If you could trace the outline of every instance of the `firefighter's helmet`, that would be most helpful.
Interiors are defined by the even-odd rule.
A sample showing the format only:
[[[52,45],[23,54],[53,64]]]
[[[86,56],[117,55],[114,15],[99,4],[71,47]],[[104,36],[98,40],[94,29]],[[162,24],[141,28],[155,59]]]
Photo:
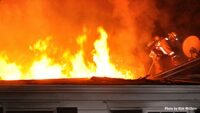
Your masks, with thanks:
[[[178,40],[177,35],[175,32],[171,32],[167,34],[169,35],[168,36],[169,40]]]

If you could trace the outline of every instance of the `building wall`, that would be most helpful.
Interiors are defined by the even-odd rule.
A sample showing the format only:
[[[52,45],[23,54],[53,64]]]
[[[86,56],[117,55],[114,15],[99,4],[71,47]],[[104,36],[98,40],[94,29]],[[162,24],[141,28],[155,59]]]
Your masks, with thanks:
[[[15,86],[9,85],[11,86],[0,86],[0,105],[4,108],[4,112],[10,110],[44,110],[48,110],[56,112],[56,108],[61,107],[75,107],[78,109],[78,113],[110,113],[111,110],[119,110],[142,109],[143,113],[147,113],[150,110],[162,110],[166,109],[163,107],[193,107],[200,108],[200,86],[190,85],[186,86],[180,85],[31,85]]]

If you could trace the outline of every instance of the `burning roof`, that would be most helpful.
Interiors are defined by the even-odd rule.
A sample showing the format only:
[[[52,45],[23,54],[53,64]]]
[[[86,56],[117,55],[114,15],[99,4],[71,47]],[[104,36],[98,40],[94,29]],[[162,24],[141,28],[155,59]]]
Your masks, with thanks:
[[[99,26],[97,30],[100,35],[98,39],[94,42],[94,48],[91,53],[92,57],[91,61],[85,58],[84,44],[87,39],[87,34],[85,33],[77,38],[77,44],[80,46],[78,51],[73,55],[68,52],[67,50],[62,52],[60,56],[57,55],[57,48],[54,46],[50,44],[51,37],[47,37],[47,38],[43,40],[39,40],[34,44],[31,46],[29,46],[29,49],[35,53],[35,56],[32,62],[29,66],[25,65],[18,65],[18,64],[14,62],[10,62],[7,58],[2,55],[0,58],[0,75],[2,80],[16,80],[39,79],[45,79],[68,78],[89,78],[93,76],[97,76],[102,77],[102,75],[105,75],[105,77],[118,78],[130,79],[134,79],[137,78],[137,75],[133,70],[123,69],[123,65],[120,65],[121,69],[117,69],[118,67],[111,61],[109,48],[107,43],[108,37],[108,35],[104,28]]]
[[[91,78],[92,76],[103,77],[132,80],[144,77],[149,60],[145,52],[145,45],[151,38],[154,34],[163,31],[167,32],[172,30],[177,32],[183,34],[182,38],[191,33],[198,36],[199,20],[199,0],[187,0],[183,2],[182,1],[154,0],[149,1],[145,0],[95,0],[81,0],[78,2],[71,0],[63,0],[59,1],[51,0],[18,0],[0,0],[0,74],[0,80],[23,80],[32,81],[34,79],[55,79],[78,78]]]
[[[13,86],[32,85],[200,85],[199,67],[200,65],[200,57],[196,59],[189,62],[187,62],[179,66],[162,73],[157,75],[158,76],[154,76],[154,79],[148,79],[148,76],[134,80],[129,80],[117,78],[100,77],[84,78],[80,78],[60,79],[56,79],[36,80],[13,80],[9,81],[3,80],[0,81],[0,86],[5,86],[9,85]]]

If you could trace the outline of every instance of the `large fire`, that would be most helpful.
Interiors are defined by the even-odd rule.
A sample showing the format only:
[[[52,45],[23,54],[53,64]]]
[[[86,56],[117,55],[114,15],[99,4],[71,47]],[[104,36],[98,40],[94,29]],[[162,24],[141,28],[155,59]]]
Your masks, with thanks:
[[[83,48],[84,44],[87,40],[87,35],[85,31],[81,36],[80,36],[76,39],[78,46],[79,44],[79,49],[76,54],[71,54],[67,50],[62,53],[62,59],[60,62],[56,57],[52,57],[47,53],[50,52],[46,50],[50,50],[52,53],[57,49],[55,46],[51,46],[50,42],[54,39],[50,36],[44,39],[40,39],[34,44],[29,46],[29,50],[36,54],[32,55],[35,57],[31,64],[29,65],[30,66],[17,64],[16,62],[11,62],[8,57],[4,54],[3,53],[0,57],[0,75],[1,79],[6,80],[32,79],[43,79],[66,78],[89,78],[93,76],[104,77],[120,78],[129,79],[133,79],[137,78],[137,74],[133,71],[126,69],[117,69],[117,65],[113,63],[111,57],[110,59],[110,55],[108,43],[108,38],[109,38],[107,33],[104,29],[103,27],[98,27],[96,31],[100,34],[95,41],[93,45],[93,50],[91,53],[92,57],[93,56],[92,60],[94,60],[92,62],[85,58],[85,52]]]

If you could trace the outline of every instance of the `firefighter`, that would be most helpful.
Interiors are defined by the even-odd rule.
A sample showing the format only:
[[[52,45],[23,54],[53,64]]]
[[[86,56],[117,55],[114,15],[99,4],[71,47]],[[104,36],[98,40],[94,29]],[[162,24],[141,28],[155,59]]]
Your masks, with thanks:
[[[181,44],[178,38],[176,33],[174,32],[168,33],[168,36],[166,37],[165,38],[166,41],[171,48],[176,54],[176,55],[180,55],[180,53],[179,53],[181,50]]]
[[[152,58],[152,63],[149,69],[148,74],[155,74],[159,73],[163,71],[161,64],[161,59],[163,55],[162,51],[160,50],[158,45],[157,45],[161,38],[159,36],[155,36],[153,41],[149,43],[148,42],[147,49],[150,50],[149,57]],[[152,69],[154,66],[154,70],[152,73]]]
[[[152,61],[152,65],[151,65],[148,73],[151,73],[151,71],[154,64],[155,71],[154,73],[156,74],[161,72],[170,67],[172,67],[178,65],[178,63],[176,59],[177,57],[177,55],[173,49],[173,48],[177,46],[173,43],[179,40],[178,39],[177,36],[175,32],[170,32],[172,33],[168,33],[168,36],[164,38],[162,37],[156,36],[154,37],[154,41],[148,44],[148,46],[147,46],[150,50],[149,58],[150,57],[151,57],[153,62]],[[170,63],[169,62],[168,58],[169,60],[170,58]],[[169,63],[169,64],[166,65],[166,63]]]
[[[160,40],[157,45],[159,45],[160,49],[163,53],[165,55],[169,57],[171,62],[169,62],[173,65],[171,66],[176,66],[178,65],[177,56],[178,58],[179,46],[180,46],[179,43],[177,36],[178,35],[174,32],[170,32],[167,37],[160,39]]]

